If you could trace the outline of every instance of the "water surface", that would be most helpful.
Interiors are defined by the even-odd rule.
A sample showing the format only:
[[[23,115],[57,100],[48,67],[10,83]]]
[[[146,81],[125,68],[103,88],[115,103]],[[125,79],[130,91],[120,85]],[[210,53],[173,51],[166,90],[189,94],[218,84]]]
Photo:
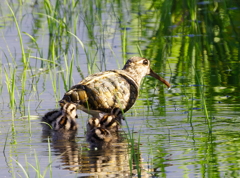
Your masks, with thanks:
[[[186,1],[181,2],[171,1],[140,1],[124,2],[92,1],[88,3],[81,1],[62,2],[56,1],[35,2],[25,1],[21,4],[17,1],[9,2],[9,6],[4,2],[1,6],[1,26],[0,45],[1,49],[0,88],[1,99],[0,104],[0,146],[2,150],[0,154],[1,177],[26,177],[24,171],[31,177],[109,177],[114,176],[124,177],[131,176],[131,172],[129,160],[133,160],[132,172],[135,176],[150,177],[239,177],[239,155],[240,99],[238,92],[240,86],[239,43],[240,23],[239,19],[240,11],[240,4],[236,1]],[[127,124],[123,123],[122,139],[110,149],[98,150],[91,150],[85,138],[86,122],[89,116],[78,110],[78,120],[79,128],[76,140],[57,143],[43,135],[40,123],[40,117],[47,112],[58,107],[57,101],[62,97],[65,91],[91,73],[113,69],[120,69],[128,58],[134,55],[142,55],[150,60],[153,70],[171,83],[172,89],[168,90],[164,85],[149,76],[145,77],[141,87],[139,98],[133,108],[126,113],[126,119],[134,138],[135,157],[139,160],[141,173],[137,172],[137,162],[132,159],[129,153]],[[22,37],[22,41],[28,65],[25,67],[18,32],[9,7],[13,9]],[[7,86],[13,86],[15,94],[11,101],[11,89]],[[73,69],[70,73],[71,60],[73,64]]]

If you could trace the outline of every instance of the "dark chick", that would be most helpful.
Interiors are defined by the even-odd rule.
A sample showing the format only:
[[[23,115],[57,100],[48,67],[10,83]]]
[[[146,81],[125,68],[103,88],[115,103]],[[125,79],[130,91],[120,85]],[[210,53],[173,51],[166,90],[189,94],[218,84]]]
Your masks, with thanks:
[[[47,113],[43,116],[41,122],[42,120],[43,129],[51,129],[56,131],[61,130],[66,131],[73,130],[77,130],[77,125],[76,120],[77,116],[76,111],[76,106],[73,104],[67,103],[59,110],[54,110]]]

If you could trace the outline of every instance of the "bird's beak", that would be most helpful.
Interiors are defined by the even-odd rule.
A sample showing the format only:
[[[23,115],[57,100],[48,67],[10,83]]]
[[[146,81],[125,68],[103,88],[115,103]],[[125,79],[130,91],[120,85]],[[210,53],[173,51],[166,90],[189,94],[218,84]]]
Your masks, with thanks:
[[[151,69],[150,70],[150,74],[149,75],[155,78],[163,83],[169,88],[172,86],[168,83],[170,82],[168,82],[157,74]]]

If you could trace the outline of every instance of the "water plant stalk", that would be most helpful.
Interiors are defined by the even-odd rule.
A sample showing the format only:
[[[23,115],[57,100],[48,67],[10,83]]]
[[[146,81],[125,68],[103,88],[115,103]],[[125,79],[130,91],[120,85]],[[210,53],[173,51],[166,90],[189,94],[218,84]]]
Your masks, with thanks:
[[[28,63],[24,48],[22,37],[21,31],[19,27],[18,22],[14,13],[13,10],[10,5],[6,2],[12,14],[12,16],[14,20],[18,34],[19,40],[20,45],[22,53],[22,60],[24,68],[27,68],[28,67]]]

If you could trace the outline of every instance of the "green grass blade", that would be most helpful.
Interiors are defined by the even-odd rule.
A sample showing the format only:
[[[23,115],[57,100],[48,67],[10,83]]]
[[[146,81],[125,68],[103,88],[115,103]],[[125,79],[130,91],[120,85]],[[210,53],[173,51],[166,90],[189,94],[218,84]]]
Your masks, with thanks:
[[[22,170],[26,178],[30,178],[23,166],[17,161],[15,159],[11,157],[11,158],[15,163],[16,161],[16,163]]]
[[[22,37],[21,32],[19,27],[18,22],[14,13],[10,5],[7,3],[8,6],[12,14],[17,30],[20,44],[21,49],[22,53],[22,61],[24,65],[25,69],[26,68],[28,64],[24,48]]]

